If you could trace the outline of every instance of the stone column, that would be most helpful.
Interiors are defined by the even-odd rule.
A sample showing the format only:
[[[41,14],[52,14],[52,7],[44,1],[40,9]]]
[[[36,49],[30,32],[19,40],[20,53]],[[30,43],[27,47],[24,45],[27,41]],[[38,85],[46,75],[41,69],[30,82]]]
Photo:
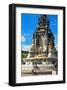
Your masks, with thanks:
[[[36,54],[36,37],[35,40],[35,45],[34,43],[35,51],[35,56]]]

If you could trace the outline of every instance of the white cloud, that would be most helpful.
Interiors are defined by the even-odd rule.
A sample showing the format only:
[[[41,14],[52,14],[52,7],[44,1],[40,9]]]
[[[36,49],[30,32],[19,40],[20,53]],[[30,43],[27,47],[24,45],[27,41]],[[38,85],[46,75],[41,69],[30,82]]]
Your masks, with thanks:
[[[31,47],[31,45],[28,45],[22,44],[22,50],[27,51],[29,51]],[[26,39],[23,35],[22,37],[22,42],[23,44],[26,40]]]
[[[26,40],[24,36],[22,36],[22,42],[25,42]]]
[[[29,51],[31,47],[31,45],[22,45],[22,50],[27,51]]]

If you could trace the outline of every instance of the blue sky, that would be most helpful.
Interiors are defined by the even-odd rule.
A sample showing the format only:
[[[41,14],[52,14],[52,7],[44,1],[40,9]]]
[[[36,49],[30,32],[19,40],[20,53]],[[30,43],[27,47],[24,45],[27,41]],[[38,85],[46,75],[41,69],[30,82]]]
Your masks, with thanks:
[[[22,37],[22,41],[21,45],[22,43],[22,48],[26,49],[25,50],[29,49],[32,43],[32,41],[33,31],[34,33],[38,24],[38,18],[39,18],[41,14],[27,14],[23,13],[25,14],[21,14],[21,33]],[[50,23],[50,28],[54,35],[55,39],[54,42],[55,40],[55,44],[57,47],[57,43],[58,39],[57,41],[58,37],[57,39],[58,33],[58,19],[57,15],[48,15],[48,16]]]

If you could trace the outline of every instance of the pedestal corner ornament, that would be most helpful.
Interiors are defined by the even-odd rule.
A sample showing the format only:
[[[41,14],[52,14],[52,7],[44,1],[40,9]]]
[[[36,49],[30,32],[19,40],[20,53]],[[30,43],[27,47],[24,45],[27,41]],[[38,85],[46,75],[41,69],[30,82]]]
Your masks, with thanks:
[[[18,4],[10,4],[9,7],[9,85],[13,86],[28,85],[33,85],[48,84],[65,83],[65,7],[57,6],[52,6],[36,5]]]

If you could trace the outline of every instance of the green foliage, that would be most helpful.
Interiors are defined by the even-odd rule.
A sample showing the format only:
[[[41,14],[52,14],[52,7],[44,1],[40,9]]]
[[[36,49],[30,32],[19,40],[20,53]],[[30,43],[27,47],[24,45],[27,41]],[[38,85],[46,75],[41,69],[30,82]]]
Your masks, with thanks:
[[[22,60],[23,58],[27,58],[28,52],[29,51],[21,51],[21,56]]]

